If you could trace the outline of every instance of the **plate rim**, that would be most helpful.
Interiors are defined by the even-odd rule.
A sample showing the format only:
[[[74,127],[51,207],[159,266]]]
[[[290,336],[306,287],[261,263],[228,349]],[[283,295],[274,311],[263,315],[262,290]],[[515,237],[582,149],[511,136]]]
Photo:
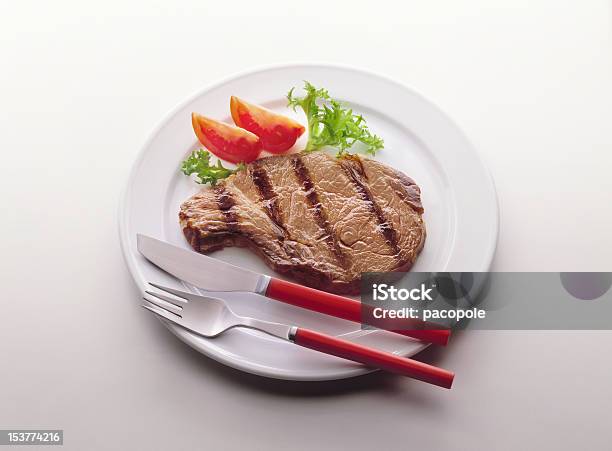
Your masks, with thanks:
[[[334,69],[356,72],[382,80],[410,93],[429,105],[448,122],[468,145],[482,168],[491,192],[495,209],[493,233],[493,237],[484,255],[482,272],[489,272],[497,248],[499,239],[500,217],[499,200],[495,183],[491,173],[481,153],[454,120],[435,103],[421,94],[416,90],[393,78],[372,70],[351,65],[318,61],[294,61],[254,66],[231,74],[199,89],[171,108],[152,128],[136,155],[122,190],[118,207],[118,221],[120,244],[123,257],[133,280],[143,295],[147,283],[142,279],[128,244],[129,221],[127,212],[130,205],[129,199],[135,175],[145,157],[148,148],[162,129],[177,113],[199,97],[227,83],[255,74],[269,71],[296,68],[300,67]],[[364,367],[344,370],[331,374],[319,376],[298,372],[292,375],[290,371],[275,372],[268,369],[215,353],[197,346],[187,333],[179,327],[165,320],[159,319],[173,335],[202,354],[232,368],[249,373],[275,379],[302,381],[316,381],[346,379],[370,373],[378,370]],[[428,347],[429,343],[421,343],[419,347],[408,353],[399,353],[400,355],[409,356],[415,355]]]

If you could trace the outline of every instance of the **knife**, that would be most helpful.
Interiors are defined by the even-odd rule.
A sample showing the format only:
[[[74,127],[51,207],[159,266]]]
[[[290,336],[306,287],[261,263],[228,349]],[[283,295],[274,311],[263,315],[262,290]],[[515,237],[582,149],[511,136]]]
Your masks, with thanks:
[[[356,300],[322,291],[254,272],[196,252],[184,249],[145,235],[137,234],[137,248],[142,255],[152,263],[175,277],[208,291],[239,291],[255,293],[278,301],[309,310],[362,324],[363,316],[371,318],[373,315],[364,315],[363,309],[371,307]],[[451,330],[445,329],[428,328],[426,323],[408,319],[406,320],[393,320],[393,332],[435,344],[447,345]],[[371,325],[386,329],[386,324],[382,322]]]

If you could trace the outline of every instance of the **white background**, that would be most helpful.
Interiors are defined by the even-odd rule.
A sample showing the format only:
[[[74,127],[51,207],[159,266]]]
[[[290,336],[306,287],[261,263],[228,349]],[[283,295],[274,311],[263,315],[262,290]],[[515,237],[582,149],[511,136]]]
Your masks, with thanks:
[[[401,378],[379,374],[334,383],[300,384],[265,380],[222,367],[183,345],[152,317],[144,314],[120,253],[117,230],[117,203],[131,164],[150,129],[178,102],[221,77],[262,64],[311,60],[350,64],[386,74],[421,92],[451,116],[482,153],[496,180],[501,209],[501,230],[495,271],[610,271],[612,166],[612,69],[611,4],[607,1],[462,1],[398,2],[394,1],[224,2],[165,2],[3,2],[0,7],[0,185],[2,189],[0,332],[0,428],[64,428],[66,449],[370,449],[609,449],[612,363],[610,359],[611,332],[488,332],[459,334],[448,349],[425,351],[419,358],[458,372],[454,389],[446,391]]]

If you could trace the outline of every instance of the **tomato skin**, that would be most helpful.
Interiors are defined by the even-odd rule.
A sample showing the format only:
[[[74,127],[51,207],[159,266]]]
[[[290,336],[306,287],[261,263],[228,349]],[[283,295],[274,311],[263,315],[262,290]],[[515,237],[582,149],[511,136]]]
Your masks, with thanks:
[[[221,159],[232,163],[251,162],[257,159],[262,150],[261,140],[254,134],[246,130],[212,119],[206,117],[196,113],[192,113],[192,125],[195,133],[200,143],[215,155]]]
[[[267,109],[247,102],[232,95],[230,102],[230,108],[233,119],[236,125],[253,133],[261,139],[262,143],[262,148],[272,153],[282,153],[290,149],[304,132],[305,128],[299,123],[285,116],[278,114]]]

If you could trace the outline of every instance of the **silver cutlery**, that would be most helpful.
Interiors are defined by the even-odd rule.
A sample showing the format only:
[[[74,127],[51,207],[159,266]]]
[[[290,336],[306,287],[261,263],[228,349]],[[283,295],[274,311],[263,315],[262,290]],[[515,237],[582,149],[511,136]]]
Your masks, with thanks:
[[[172,245],[163,241],[145,235],[137,234],[137,245],[139,252],[152,263],[175,277],[207,291],[242,291],[256,293],[278,301],[313,311],[362,324],[365,318],[374,318],[368,311],[369,306],[356,300],[318,290],[250,271],[204,255]],[[440,345],[447,345],[451,330],[412,319],[397,319],[392,322],[379,321],[371,325],[389,330],[396,333]],[[390,329],[392,323],[394,328]]]
[[[454,377],[454,373],[431,365],[361,345],[297,326],[281,324],[237,315],[221,299],[193,294],[151,283],[151,285],[161,292],[146,290],[143,307],[161,317],[204,337],[213,338],[232,328],[239,327],[251,328],[311,349],[419,380],[446,388],[450,388]]]

